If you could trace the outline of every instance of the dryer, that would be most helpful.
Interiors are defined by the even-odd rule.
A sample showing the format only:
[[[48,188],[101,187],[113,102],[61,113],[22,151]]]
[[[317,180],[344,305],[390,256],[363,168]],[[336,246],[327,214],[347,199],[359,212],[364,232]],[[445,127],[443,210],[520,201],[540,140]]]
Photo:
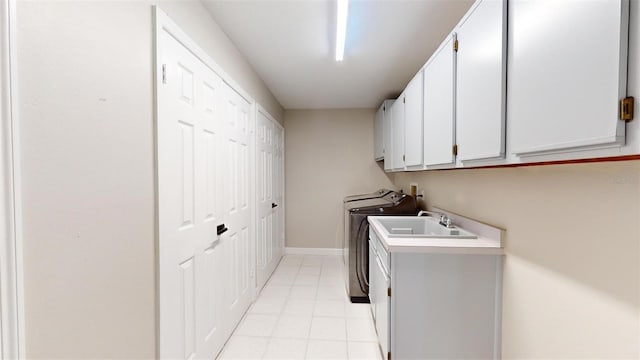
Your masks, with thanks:
[[[369,276],[368,270],[369,252],[368,240],[369,236],[369,227],[367,216],[372,215],[379,216],[402,215],[416,215],[419,210],[416,199],[412,196],[396,192],[389,192],[381,197],[348,202],[345,202],[345,234],[343,246],[343,253],[346,287],[351,302],[358,303],[365,303],[369,302],[368,294]]]
[[[382,188],[372,193],[364,194],[360,194],[347,196],[343,199],[343,203],[349,203],[351,202],[371,199],[381,198],[395,191],[391,190]]]

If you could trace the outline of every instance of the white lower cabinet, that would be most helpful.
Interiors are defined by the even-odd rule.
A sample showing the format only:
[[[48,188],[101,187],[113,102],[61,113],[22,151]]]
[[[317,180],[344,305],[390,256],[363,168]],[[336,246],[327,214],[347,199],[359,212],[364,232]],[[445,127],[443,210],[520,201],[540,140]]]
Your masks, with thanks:
[[[388,258],[374,231],[371,229],[370,234],[369,276],[370,280],[369,295],[371,302],[373,316],[381,350],[383,354],[388,354],[390,345],[389,330],[389,321],[390,303],[388,295],[388,290],[390,286],[390,279],[388,271]]]
[[[380,257],[376,257],[375,270],[374,269],[376,286],[374,287],[375,291],[376,304],[375,311],[375,325],[378,336],[381,349],[384,355],[389,352],[390,340],[390,331],[389,324],[390,306],[389,297],[387,296],[390,283],[390,278],[383,266]]]
[[[502,255],[468,254],[444,254],[404,252],[393,252],[387,256],[375,230],[371,230],[370,241],[373,245],[371,250],[376,252],[375,260],[370,260],[370,296],[375,308],[375,322],[383,358],[400,359],[436,359],[453,358],[500,359],[501,289]]]
[[[370,302],[372,316],[375,322],[375,311],[376,306],[375,297],[375,288],[374,284],[378,282],[372,281],[372,277],[374,276],[374,268],[376,261],[376,250],[374,246],[373,241],[369,240],[369,280],[370,278],[369,285],[369,294],[368,294]]]

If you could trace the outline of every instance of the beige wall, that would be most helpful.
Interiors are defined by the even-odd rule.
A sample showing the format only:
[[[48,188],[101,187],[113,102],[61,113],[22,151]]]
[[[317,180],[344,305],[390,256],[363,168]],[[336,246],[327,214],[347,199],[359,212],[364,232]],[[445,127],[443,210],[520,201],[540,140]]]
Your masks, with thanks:
[[[382,187],[392,187],[391,182],[380,166],[373,159],[373,122],[375,110],[350,109],[346,110],[285,110],[286,232],[286,247],[329,248],[341,248],[343,223],[342,200],[344,196],[374,191]]]
[[[640,161],[623,162],[477,170],[435,171],[397,174],[395,186],[406,187],[411,182],[418,182],[429,205],[443,208],[506,229],[503,305],[503,358],[639,358],[640,311]]]
[[[24,256],[26,331],[26,349],[28,358],[153,358],[156,352],[155,294],[154,186],[152,12],[151,2],[141,1],[18,1],[18,63],[24,220]],[[250,67],[197,1],[162,2],[161,7],[188,33],[243,87],[276,117],[282,120],[282,109]]]

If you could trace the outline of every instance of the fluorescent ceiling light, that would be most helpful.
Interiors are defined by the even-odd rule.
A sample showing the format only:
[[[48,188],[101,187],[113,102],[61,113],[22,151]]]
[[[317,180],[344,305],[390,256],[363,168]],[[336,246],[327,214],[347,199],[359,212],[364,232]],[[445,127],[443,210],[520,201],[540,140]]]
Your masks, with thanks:
[[[337,0],[337,20],[336,43],[336,61],[342,61],[344,56],[345,42],[347,25],[348,11],[349,3],[348,5],[348,0]]]

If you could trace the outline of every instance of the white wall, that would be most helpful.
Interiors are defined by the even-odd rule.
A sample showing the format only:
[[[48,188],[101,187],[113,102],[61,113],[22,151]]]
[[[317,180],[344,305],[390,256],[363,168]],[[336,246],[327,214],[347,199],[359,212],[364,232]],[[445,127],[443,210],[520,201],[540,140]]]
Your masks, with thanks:
[[[389,188],[392,184],[379,165],[373,159],[373,121],[375,109],[342,109],[340,110],[285,110],[285,131],[286,225],[285,235],[287,247],[323,248],[341,248],[343,233],[343,198],[348,195],[372,192],[382,187]]]
[[[18,1],[18,63],[23,180],[25,289],[27,358],[154,358],[156,353],[155,255],[153,105],[152,3],[147,1]],[[170,1],[159,5],[246,90],[281,121],[282,109],[249,65],[197,1]]]

